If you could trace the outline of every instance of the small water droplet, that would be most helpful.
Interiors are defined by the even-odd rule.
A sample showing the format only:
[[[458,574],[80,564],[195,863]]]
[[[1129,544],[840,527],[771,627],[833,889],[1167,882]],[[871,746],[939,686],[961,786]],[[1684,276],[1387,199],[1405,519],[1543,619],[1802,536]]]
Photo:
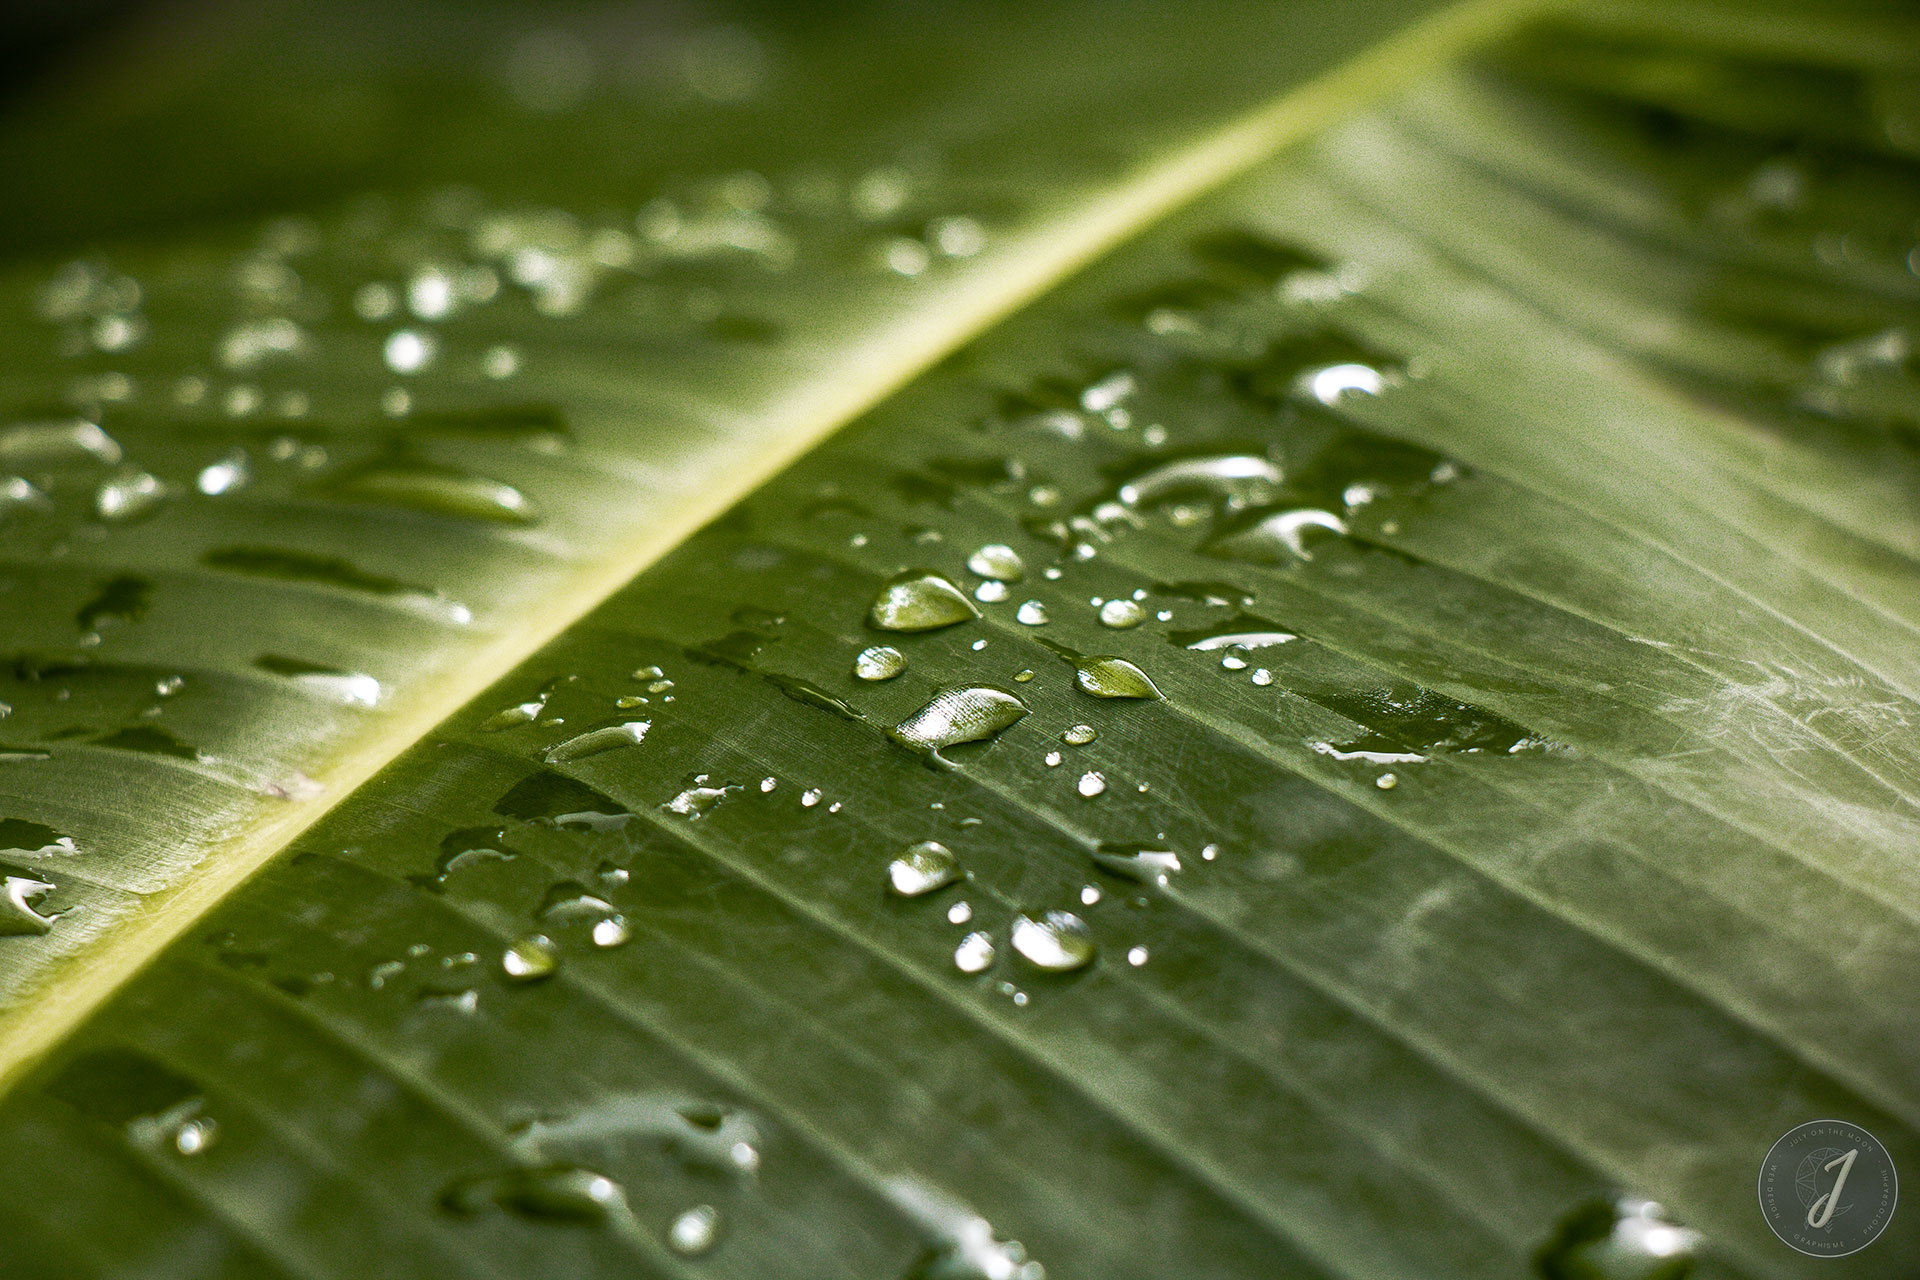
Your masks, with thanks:
[[[1081,796],[1087,798],[1093,798],[1103,794],[1107,787],[1104,775],[1097,771],[1088,771],[1081,776],[1076,784],[1076,789]]]
[[[383,354],[387,366],[396,373],[410,374],[418,372],[429,364],[437,353],[437,342],[430,333],[412,330],[398,330],[389,336],[384,345]]]
[[[907,671],[907,660],[899,650],[890,646],[872,646],[861,651],[855,658],[853,672],[856,678],[868,681],[882,681],[894,678]]]
[[[965,936],[955,950],[954,961],[960,971],[969,974],[981,973],[992,965],[996,950],[989,934],[983,931],[975,931]]]
[[[1102,899],[1102,893],[1098,886],[1089,884],[1082,887],[1078,896],[1083,906],[1094,906]]]
[[[1016,915],[1012,924],[1011,941],[1014,951],[1037,968],[1050,972],[1067,972],[1086,966],[1095,958],[1097,947],[1086,924],[1076,915],[1065,911],[1047,910],[1039,913],[1022,912]]]
[[[477,727],[484,732],[501,732],[529,724],[535,721],[545,709],[553,688],[551,683],[539,690],[532,699],[510,706],[490,716]]]
[[[773,792],[777,787],[778,783],[775,777],[770,776],[763,778],[759,784],[759,789],[761,793],[766,794]]]
[[[1015,682],[1024,684],[1032,681],[1035,677],[1035,672],[1029,668],[1025,668],[1015,673],[1013,678]]]
[[[999,580],[1004,583],[1020,582],[1025,577],[1025,562],[1012,548],[1003,544],[987,544],[972,553],[967,562],[970,571],[984,578]]]
[[[1292,560],[1312,560],[1310,543],[1320,538],[1347,535],[1348,527],[1341,517],[1329,511],[1315,508],[1299,508],[1267,516],[1245,529],[1220,539],[1211,549],[1220,554],[1261,564],[1284,564]]]
[[[1076,724],[1063,731],[1060,735],[1060,740],[1071,745],[1085,745],[1097,740],[1097,732],[1092,726],[1085,724]]]
[[[1266,687],[1271,685],[1273,681],[1273,676],[1271,671],[1265,668],[1255,669],[1250,678],[1253,685],[1261,687]]]
[[[1012,693],[989,686],[957,686],[940,691],[923,707],[898,725],[892,735],[907,746],[936,751],[962,743],[992,739],[1028,715],[1028,708]]]
[[[963,900],[952,904],[947,913],[948,922],[956,925],[968,923],[972,918],[973,912],[970,904]]]
[[[57,420],[17,422],[0,431],[0,465],[11,471],[27,471],[119,463],[123,456],[122,448],[98,425],[83,418]]]
[[[100,484],[95,493],[95,512],[99,519],[109,522],[129,522],[150,515],[157,510],[170,494],[170,488],[156,476],[142,470],[126,470],[117,473]]]
[[[560,958],[550,939],[542,935],[528,935],[514,941],[502,954],[502,969],[507,977],[515,982],[530,983],[549,977],[558,969]]]
[[[729,792],[740,788],[731,785],[719,787],[704,785],[695,785],[680,792],[661,807],[667,811],[683,817],[696,820],[705,816],[726,797]]]
[[[1138,626],[1144,621],[1145,612],[1137,602],[1129,599],[1113,599],[1105,602],[1099,609],[1099,620],[1105,626],[1116,629],[1128,629]]]
[[[1283,478],[1281,469],[1267,458],[1246,454],[1233,454],[1220,456],[1187,458],[1156,464],[1119,487],[1117,494],[1119,501],[1129,507],[1152,506],[1189,498],[1202,498],[1222,501],[1233,507],[1244,507],[1269,500],[1278,490]]]
[[[203,468],[198,474],[195,487],[203,494],[209,496],[218,496],[244,487],[251,479],[251,466],[245,451],[235,449]]]
[[[818,788],[808,788],[801,794],[801,803],[803,807],[810,808],[817,806],[823,797],[823,792]]]
[[[1171,877],[1183,869],[1177,853],[1163,847],[1103,842],[1092,856],[1095,865],[1108,873],[1143,884],[1165,887]]]
[[[667,1238],[669,1246],[681,1256],[694,1257],[707,1253],[718,1243],[722,1222],[720,1212],[711,1205],[701,1204],[678,1215],[669,1227]]]
[[[985,603],[999,603],[1009,598],[1010,590],[1005,582],[990,579],[979,584],[974,591],[975,599]]]
[[[961,877],[961,869],[957,859],[944,845],[931,841],[923,841],[909,846],[889,864],[887,871],[889,888],[896,894],[905,897],[922,896],[956,882]]]
[[[1382,790],[1390,790],[1397,786],[1397,776],[1389,771],[1380,775],[1375,781],[1376,787]]]
[[[1017,622],[1029,626],[1042,626],[1047,624],[1049,620],[1045,605],[1040,600],[1028,600],[1019,606],[1015,614]]]
[[[1046,767],[1051,768],[1059,766],[1063,761],[1063,754],[1057,751],[1048,751],[1043,758],[1044,763]]]
[[[336,475],[329,483],[328,491],[339,499],[390,504],[441,516],[519,525],[536,523],[539,512],[521,491],[511,485],[455,467],[435,465],[416,460],[378,462]]]
[[[900,574],[886,584],[870,608],[869,621],[876,629],[903,632],[927,631],[957,624],[979,617],[979,613],[972,601],[948,580],[931,571],[914,570]]]
[[[1344,363],[1329,366],[1302,376],[1301,383],[1316,400],[1325,405],[1333,406],[1349,395],[1377,396],[1386,389],[1387,382],[1381,372],[1368,365],[1353,363]]]

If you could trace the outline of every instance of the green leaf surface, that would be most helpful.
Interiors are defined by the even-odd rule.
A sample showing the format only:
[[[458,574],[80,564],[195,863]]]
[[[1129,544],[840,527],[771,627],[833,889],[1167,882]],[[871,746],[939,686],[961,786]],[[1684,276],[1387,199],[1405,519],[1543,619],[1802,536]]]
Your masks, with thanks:
[[[1810,16],[1785,5],[1598,6],[1405,87],[1158,224],[879,402],[501,676],[214,906],[0,1100],[0,1236],[23,1275],[1123,1277],[1896,1277],[1920,1265],[1913,1215],[1849,1259],[1808,1260],[1773,1239],[1754,1204],[1754,1176],[1771,1141],[1807,1119],[1850,1119],[1920,1169],[1920,867],[1915,448],[1916,172],[1887,50],[1920,38],[1910,11],[1862,2]],[[1783,68],[1850,89],[1822,111],[1738,106]],[[91,747],[111,760],[193,736],[171,703]],[[91,582],[103,635],[200,635]],[[465,599],[414,548],[356,571]],[[501,520],[469,571],[492,592],[513,575]],[[224,558],[215,572],[320,571],[307,561]],[[1686,1231],[1617,1210],[1608,1195],[1657,1200]],[[63,785],[132,798],[132,785],[66,768]],[[606,350],[581,353],[580,385],[605,385]],[[82,860],[44,848],[24,871]],[[365,552],[369,513],[340,535]],[[668,386],[651,365],[621,386]]]

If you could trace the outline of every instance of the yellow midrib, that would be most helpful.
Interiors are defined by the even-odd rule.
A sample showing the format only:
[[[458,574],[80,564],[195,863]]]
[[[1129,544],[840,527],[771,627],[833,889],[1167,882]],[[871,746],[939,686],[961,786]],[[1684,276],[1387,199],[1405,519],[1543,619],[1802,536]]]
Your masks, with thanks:
[[[984,267],[917,308],[905,322],[858,345],[827,372],[796,389],[761,417],[763,449],[659,519],[634,530],[545,595],[537,624],[496,638],[463,656],[458,670],[401,691],[375,734],[352,744],[319,778],[325,798],[297,807],[281,807],[234,838],[212,845],[186,882],[155,894],[99,942],[55,967],[53,975],[0,1014],[0,1092],[6,1089],[165,947],[393,759],[680,543],[838,428],[886,398],[958,347],[1170,213],[1335,119],[1557,5],[1555,0],[1465,0],[1416,23],[1375,47],[1137,172],[1071,218],[1018,236],[993,266]]]

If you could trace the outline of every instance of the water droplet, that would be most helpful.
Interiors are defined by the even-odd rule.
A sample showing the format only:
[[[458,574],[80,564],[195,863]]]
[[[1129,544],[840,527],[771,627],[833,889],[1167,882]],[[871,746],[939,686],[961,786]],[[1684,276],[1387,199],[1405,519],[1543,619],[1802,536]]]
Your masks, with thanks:
[[[520,368],[521,358],[516,348],[505,345],[498,345],[487,349],[482,358],[482,370],[489,379],[502,380],[513,377]]]
[[[1645,1199],[1622,1197],[1590,1201],[1577,1206],[1558,1221],[1553,1235],[1535,1257],[1536,1268],[1546,1280],[1683,1280],[1691,1274],[1703,1239],[1699,1233],[1673,1222],[1661,1205]]]
[[[1376,778],[1375,785],[1379,790],[1390,790],[1397,786],[1397,778],[1395,774],[1387,772]]]
[[[504,1174],[458,1180],[443,1191],[440,1204],[452,1211],[464,1214],[476,1213],[490,1203],[522,1216],[542,1220],[599,1225],[612,1221],[624,1225],[632,1220],[623,1188],[611,1178],[591,1170],[560,1163],[535,1169],[520,1169]]]
[[[502,968],[506,976],[515,982],[530,983],[550,977],[559,967],[560,958],[550,939],[542,935],[528,935],[514,941],[502,954]]]
[[[416,991],[414,998],[417,1008],[444,1011],[470,1016],[477,1012],[480,994],[474,988],[433,985],[424,985]]]
[[[641,743],[651,726],[651,721],[628,721],[602,727],[569,738],[548,748],[542,756],[545,763],[554,764],[575,761],[596,755],[618,748]]]
[[[449,517],[522,525],[534,524],[539,517],[535,506],[517,489],[506,483],[456,468],[413,460],[380,462],[337,475],[329,482],[328,491],[340,499],[393,505]]]
[[[275,654],[262,654],[253,661],[256,667],[294,680],[301,686],[331,700],[353,706],[372,707],[378,704],[382,691],[379,681],[372,676]]]
[[[1386,378],[1376,369],[1367,365],[1355,363],[1343,363],[1326,367],[1302,376],[1301,383],[1314,398],[1324,405],[1335,406],[1345,397],[1354,394],[1372,396],[1380,395],[1386,388]]]
[[[117,464],[124,455],[119,444],[94,422],[77,419],[19,422],[0,430],[0,465],[11,471],[55,469],[84,465]]]
[[[1220,456],[1185,458],[1157,464],[1119,487],[1116,497],[1128,507],[1152,506],[1184,499],[1200,498],[1222,501],[1236,508],[1268,501],[1279,490],[1283,477],[1281,469],[1267,458],[1248,454],[1233,454]]]
[[[957,686],[940,691],[923,707],[898,725],[892,735],[907,746],[936,751],[962,743],[992,739],[1028,715],[1028,707],[1012,693],[989,686]]]
[[[158,477],[141,470],[128,470],[117,473],[101,483],[95,493],[95,512],[101,520],[111,522],[128,522],[153,514],[169,496],[170,490]]]
[[[719,787],[696,785],[682,791],[661,807],[668,812],[694,820],[704,817],[732,791],[740,788],[731,785]]]
[[[1255,669],[1250,678],[1253,685],[1261,687],[1266,687],[1271,685],[1273,681],[1273,676],[1271,671],[1265,668]]]
[[[1262,564],[1283,564],[1295,559],[1312,560],[1309,542],[1331,535],[1344,536],[1349,532],[1345,520],[1332,512],[1314,508],[1299,508],[1268,515],[1249,527],[1218,540],[1211,549],[1223,555]]]
[[[246,452],[236,449],[200,470],[196,480],[196,486],[201,493],[208,496],[218,496],[243,487],[251,481],[251,468]]]
[[[775,777],[770,776],[762,779],[759,785],[760,792],[764,794],[770,793],[776,789],[778,783]]]
[[[1049,910],[1038,913],[1021,912],[1014,917],[1011,940],[1014,951],[1037,968],[1050,972],[1067,972],[1084,967],[1095,958],[1097,949],[1087,925],[1077,916],[1066,911]]]
[[[432,361],[437,352],[437,342],[431,334],[413,330],[399,330],[388,336],[382,352],[387,366],[396,373],[409,374],[418,372]]]
[[[957,859],[945,846],[933,841],[924,841],[909,846],[889,864],[887,871],[889,887],[894,893],[904,897],[922,896],[956,882],[961,877],[961,869]]]
[[[1074,659],[1078,687],[1093,696],[1112,699],[1133,699],[1158,700],[1163,695],[1139,667],[1127,660],[1112,656],[1093,656]]]
[[[1048,751],[1043,758],[1045,766],[1049,768],[1058,767],[1063,761],[1063,755],[1057,751]]]
[[[1006,583],[996,580],[987,580],[977,586],[974,593],[976,599],[985,603],[999,603],[1009,598],[1010,590]]]
[[[538,691],[534,698],[508,707],[491,715],[477,727],[484,732],[501,732],[533,723],[544,711],[554,685],[549,684]]]
[[[1097,739],[1097,732],[1092,726],[1084,724],[1077,724],[1060,733],[1060,740],[1071,745],[1085,745]]]
[[[1107,789],[1107,784],[1103,774],[1097,771],[1088,771],[1081,776],[1076,784],[1076,789],[1081,796],[1087,798],[1093,798],[1102,794]]]
[[[1092,856],[1095,865],[1108,873],[1143,884],[1164,887],[1171,877],[1183,869],[1177,853],[1163,847],[1103,842]]]
[[[952,904],[947,913],[948,922],[956,925],[968,923],[972,918],[973,912],[970,904],[963,900]]]
[[[895,678],[907,670],[907,660],[899,650],[890,646],[873,646],[863,650],[856,656],[853,667],[853,673],[856,678],[868,681],[882,681]]]
[[[47,934],[59,917],[55,915],[42,915],[36,908],[37,901],[58,888],[55,884],[30,871],[0,866],[0,937],[17,936],[38,936]]]
[[[1049,622],[1046,606],[1040,600],[1028,600],[1019,606],[1015,614],[1017,622],[1029,626],[1043,626]]]
[[[717,1209],[707,1204],[701,1204],[678,1215],[669,1227],[667,1240],[670,1247],[681,1256],[696,1257],[708,1252],[718,1243],[721,1227],[721,1215]]]
[[[995,958],[996,950],[989,934],[983,931],[975,931],[965,936],[956,948],[954,955],[955,964],[961,972],[969,974],[980,973],[990,967]]]
[[[1127,951],[1127,962],[1134,967],[1140,967],[1145,965],[1150,957],[1149,949],[1142,945],[1136,945]]]
[[[1025,565],[1023,559],[1010,547],[1003,544],[987,544],[972,553],[967,562],[970,571],[984,578],[994,579],[1007,583],[1019,582],[1025,577]]]
[[[1129,599],[1113,599],[1105,602],[1099,609],[1099,620],[1105,626],[1117,629],[1128,629],[1138,626],[1144,621],[1145,615],[1144,611],[1138,603]]]
[[[966,622],[979,616],[977,608],[954,584],[932,571],[914,570],[898,575],[885,586],[870,608],[869,621],[877,629],[904,632],[927,631]]]

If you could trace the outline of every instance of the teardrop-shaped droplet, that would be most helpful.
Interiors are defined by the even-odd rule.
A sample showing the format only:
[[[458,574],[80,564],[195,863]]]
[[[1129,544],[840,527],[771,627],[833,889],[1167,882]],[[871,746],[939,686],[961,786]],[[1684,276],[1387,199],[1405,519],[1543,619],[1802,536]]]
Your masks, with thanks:
[[[1061,741],[1071,745],[1085,745],[1095,741],[1098,735],[1092,726],[1084,724],[1076,724],[1063,731],[1059,736]]]
[[[1025,565],[1023,559],[1011,548],[1003,544],[989,544],[979,548],[968,559],[967,566],[970,571],[982,577],[1009,583],[1018,582],[1025,576]]]
[[[971,600],[950,581],[932,571],[916,570],[900,574],[886,584],[870,608],[869,621],[877,629],[901,632],[920,632],[954,625],[979,617],[978,610]]]
[[[902,722],[892,733],[896,739],[909,746],[936,751],[956,744],[993,738],[1026,716],[1029,708],[1012,693],[989,686],[961,686],[940,691],[926,705]]]
[[[423,463],[393,463],[372,466],[340,476],[329,485],[331,493],[348,500],[396,505],[433,514],[475,520],[523,525],[534,523],[539,516],[533,504],[518,489],[504,482],[460,470]]]
[[[1160,847],[1103,843],[1092,856],[1095,864],[1104,871],[1143,884],[1164,886],[1171,876],[1183,870],[1180,859],[1174,851]]]
[[[1209,548],[1217,554],[1261,564],[1285,564],[1295,560],[1312,560],[1311,543],[1330,536],[1344,536],[1348,531],[1345,521],[1333,512],[1315,508],[1300,508],[1280,512],[1266,517],[1249,527],[1219,540]]]
[[[701,1204],[678,1215],[669,1227],[667,1241],[674,1252],[687,1257],[696,1257],[711,1251],[719,1240],[722,1222],[720,1212],[713,1205]]]
[[[1250,505],[1269,500],[1282,483],[1282,470],[1267,458],[1249,454],[1232,454],[1208,457],[1183,458],[1153,466],[1119,488],[1117,496],[1126,506],[1149,506],[1174,500],[1198,498],[1224,501],[1237,506]]]
[[[28,471],[85,465],[114,464],[121,460],[123,452],[119,444],[95,423],[77,419],[19,422],[0,430],[0,465],[9,470]]]
[[[551,941],[543,935],[528,935],[514,941],[502,954],[502,969],[508,978],[517,982],[534,982],[551,976],[559,967],[559,955]]]
[[[1015,916],[1010,940],[1015,952],[1035,967],[1050,972],[1066,972],[1084,967],[1095,958],[1097,947],[1086,924],[1077,916],[1066,911],[1049,910],[1036,913],[1022,912]]]
[[[715,787],[704,785],[695,785],[680,792],[661,807],[667,811],[693,820],[703,817],[725,798],[729,792],[739,788],[732,786]]]
[[[909,846],[888,865],[888,885],[893,892],[904,897],[922,896],[953,883],[960,878],[961,869],[957,859],[945,846],[933,841],[924,841]]]
[[[1076,681],[1080,689],[1093,696],[1112,699],[1133,699],[1158,700],[1163,696],[1144,671],[1129,661],[1113,656],[1093,656],[1075,659]]]
[[[580,734],[549,747],[543,755],[544,762],[551,764],[569,762],[585,758],[618,748],[637,744],[643,741],[651,725],[651,721],[631,721],[603,727]]]
[[[872,646],[861,651],[854,660],[853,673],[856,678],[867,681],[882,681],[895,678],[907,670],[907,660],[899,650],[890,646]]]
[[[1116,629],[1128,629],[1139,626],[1145,619],[1145,613],[1139,603],[1131,599],[1119,598],[1106,601],[1099,609],[1099,620],[1105,626]]]
[[[995,958],[996,950],[989,934],[983,931],[975,931],[966,935],[957,947],[954,954],[955,964],[961,972],[970,974],[979,973],[990,967]]]

